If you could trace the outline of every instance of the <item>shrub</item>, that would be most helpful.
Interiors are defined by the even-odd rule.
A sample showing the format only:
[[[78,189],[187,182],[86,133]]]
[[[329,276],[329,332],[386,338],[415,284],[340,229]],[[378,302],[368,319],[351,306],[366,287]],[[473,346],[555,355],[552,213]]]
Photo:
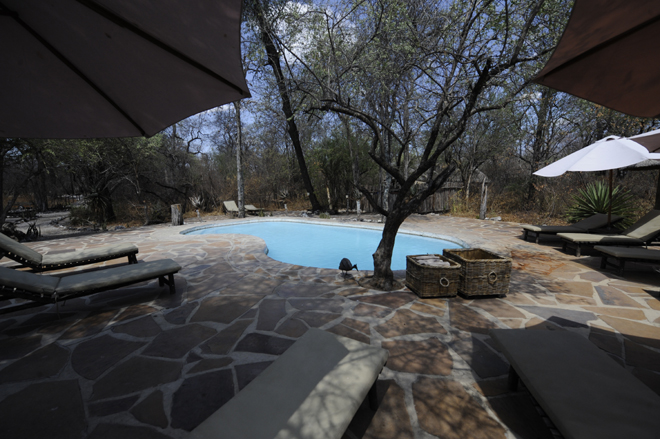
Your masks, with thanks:
[[[573,205],[567,210],[567,217],[570,222],[577,222],[590,216],[597,213],[608,213],[610,201],[609,192],[609,186],[601,182],[595,182],[587,185],[585,189],[580,189],[577,194],[573,196]],[[633,203],[633,198],[629,191],[623,189],[619,186],[615,186],[612,192],[612,207],[611,211],[612,215],[624,216],[623,220],[615,225],[619,228],[624,228],[630,225],[636,209]]]

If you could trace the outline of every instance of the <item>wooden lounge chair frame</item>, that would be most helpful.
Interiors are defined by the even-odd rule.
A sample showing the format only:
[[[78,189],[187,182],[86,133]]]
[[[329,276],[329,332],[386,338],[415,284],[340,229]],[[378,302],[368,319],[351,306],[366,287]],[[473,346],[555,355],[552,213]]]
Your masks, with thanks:
[[[121,244],[98,247],[54,255],[42,255],[29,247],[17,242],[0,232],[0,256],[4,256],[21,264],[10,268],[30,268],[37,272],[67,268],[91,264],[127,257],[129,265],[137,263],[137,259],[138,247],[132,244]]]
[[[104,291],[111,290],[153,279],[158,278],[160,286],[168,285],[170,294],[176,294],[174,276],[181,268],[179,264],[169,259],[119,266],[82,273],[74,273],[63,277],[37,274],[23,271],[19,271],[4,267],[0,267],[0,300],[6,300],[17,298],[29,300],[31,302],[0,308],[0,314],[3,314],[51,303],[58,304],[63,301]]]

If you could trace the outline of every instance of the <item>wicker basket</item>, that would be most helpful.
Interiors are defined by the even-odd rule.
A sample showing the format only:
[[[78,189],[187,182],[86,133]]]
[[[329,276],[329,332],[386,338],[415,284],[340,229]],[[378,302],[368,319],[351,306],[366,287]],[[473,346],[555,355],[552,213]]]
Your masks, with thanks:
[[[461,265],[441,255],[408,255],[406,258],[407,265],[406,272],[406,286],[420,297],[424,298],[437,297],[452,297],[457,295]],[[416,261],[417,257],[434,257],[449,263],[451,267],[435,267],[421,264]]]
[[[512,262],[510,258],[505,258],[488,251],[476,248],[477,249],[445,249],[443,252],[444,256],[461,264],[461,274],[458,289],[459,293],[465,296],[484,296],[496,295],[502,297],[506,296],[509,290],[509,285]]]

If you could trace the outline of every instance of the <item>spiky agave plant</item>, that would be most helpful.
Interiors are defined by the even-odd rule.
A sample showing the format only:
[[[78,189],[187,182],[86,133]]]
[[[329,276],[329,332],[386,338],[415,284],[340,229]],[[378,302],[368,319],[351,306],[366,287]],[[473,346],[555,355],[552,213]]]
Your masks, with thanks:
[[[584,189],[580,189],[577,194],[573,195],[573,205],[567,210],[567,219],[571,222],[577,222],[590,216],[597,213],[608,213],[610,200],[609,193],[609,186],[602,182],[595,182],[587,185]],[[619,215],[625,218],[621,221],[614,225],[619,228],[626,228],[631,224],[631,220],[634,215],[635,209],[633,202],[633,198],[629,191],[617,186],[612,190],[612,215]]]

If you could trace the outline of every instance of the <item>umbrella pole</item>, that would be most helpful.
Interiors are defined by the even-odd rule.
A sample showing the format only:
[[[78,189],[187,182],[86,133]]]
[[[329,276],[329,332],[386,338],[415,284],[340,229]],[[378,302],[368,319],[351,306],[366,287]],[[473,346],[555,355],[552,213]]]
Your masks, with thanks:
[[[609,200],[608,215],[607,228],[609,229],[611,225],[612,200],[613,184],[613,171],[611,168],[609,171]]]

